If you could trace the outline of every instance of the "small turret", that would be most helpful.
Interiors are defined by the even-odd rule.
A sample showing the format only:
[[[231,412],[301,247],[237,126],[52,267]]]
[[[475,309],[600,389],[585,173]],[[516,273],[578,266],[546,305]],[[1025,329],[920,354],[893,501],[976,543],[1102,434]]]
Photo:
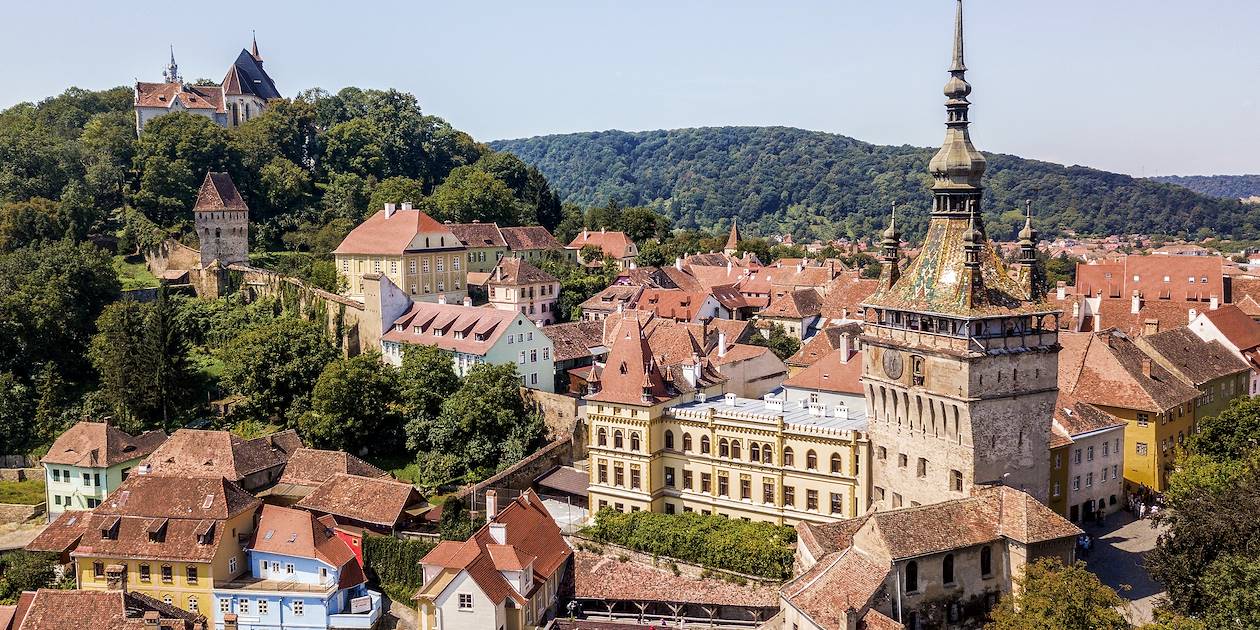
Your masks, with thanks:
[[[182,77],[179,73],[178,66],[175,59],[173,51],[173,45],[170,46],[170,58],[168,63],[163,72],[164,81],[167,83],[183,83]]]
[[[899,264],[899,255],[900,235],[896,226],[895,216],[896,202],[894,201],[891,206],[890,221],[887,229],[883,232],[881,246],[881,276],[880,281],[881,289],[891,289],[899,278],[900,271]]]

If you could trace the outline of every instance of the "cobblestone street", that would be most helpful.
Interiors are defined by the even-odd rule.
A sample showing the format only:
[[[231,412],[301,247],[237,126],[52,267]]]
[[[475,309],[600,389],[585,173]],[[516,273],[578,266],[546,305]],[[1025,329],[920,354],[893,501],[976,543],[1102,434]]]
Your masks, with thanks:
[[[1129,608],[1125,613],[1131,624],[1140,625],[1151,621],[1156,601],[1163,592],[1163,587],[1150,578],[1143,566],[1145,555],[1155,547],[1158,531],[1152,526],[1152,520],[1136,520],[1128,513],[1122,511],[1109,516],[1104,526],[1088,525],[1082,528],[1094,538],[1094,547],[1088,558],[1084,558],[1089,569],[1097,575],[1102,582],[1117,590],[1121,597],[1129,601]],[[1130,586],[1129,590],[1124,590],[1125,585]]]

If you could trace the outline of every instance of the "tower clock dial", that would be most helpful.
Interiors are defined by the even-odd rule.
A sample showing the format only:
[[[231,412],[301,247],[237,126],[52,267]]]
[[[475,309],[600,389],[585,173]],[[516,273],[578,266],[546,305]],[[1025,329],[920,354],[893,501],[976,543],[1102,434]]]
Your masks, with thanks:
[[[902,353],[895,349],[889,348],[882,353],[882,363],[884,372],[889,378],[895,380],[901,378],[904,368]]]

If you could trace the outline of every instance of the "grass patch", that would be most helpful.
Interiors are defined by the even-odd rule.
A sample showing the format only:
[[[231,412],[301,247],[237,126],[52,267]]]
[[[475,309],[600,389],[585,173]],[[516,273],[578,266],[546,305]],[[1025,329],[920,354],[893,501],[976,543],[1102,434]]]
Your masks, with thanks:
[[[41,479],[29,479],[25,481],[10,481],[6,480],[0,481],[0,503],[34,505],[45,501],[45,480]]]
[[[113,268],[120,281],[123,290],[129,290],[159,287],[159,281],[147,268],[141,256],[129,256],[115,255],[113,259]]]
[[[389,473],[397,479],[413,484],[417,483],[419,472],[418,466],[414,458],[402,454],[384,455],[372,454],[366,457],[366,461]]]

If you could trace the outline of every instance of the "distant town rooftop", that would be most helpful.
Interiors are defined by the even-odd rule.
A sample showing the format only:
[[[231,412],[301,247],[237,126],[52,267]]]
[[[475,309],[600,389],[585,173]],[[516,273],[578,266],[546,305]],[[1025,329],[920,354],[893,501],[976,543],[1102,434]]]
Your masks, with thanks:
[[[772,424],[782,417],[785,428],[821,429],[831,431],[867,431],[866,407],[859,404],[847,405],[841,413],[836,404],[812,403],[801,401],[789,402],[784,400],[783,390],[779,388],[762,399],[741,398],[730,394],[722,396],[710,396],[701,401],[699,396],[691,401],[672,407],[668,412],[677,417],[690,415],[703,416],[711,413],[720,417],[754,421]]]

